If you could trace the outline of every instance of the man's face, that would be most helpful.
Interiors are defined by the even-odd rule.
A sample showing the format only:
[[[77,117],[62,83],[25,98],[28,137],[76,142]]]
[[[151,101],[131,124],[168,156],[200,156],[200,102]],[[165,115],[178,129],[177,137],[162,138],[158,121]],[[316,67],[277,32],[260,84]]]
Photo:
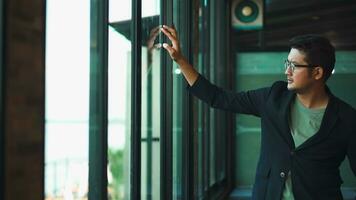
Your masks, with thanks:
[[[291,67],[290,67],[285,70],[285,74],[287,75],[288,86],[286,87],[290,90],[295,90],[298,94],[298,92],[302,92],[308,89],[311,84],[313,84],[314,80],[311,74],[311,72],[310,68],[302,67],[295,67],[294,71],[293,72]],[[305,56],[303,52],[302,52],[297,49],[292,48],[288,56],[288,61],[296,65],[308,65],[305,60]]]

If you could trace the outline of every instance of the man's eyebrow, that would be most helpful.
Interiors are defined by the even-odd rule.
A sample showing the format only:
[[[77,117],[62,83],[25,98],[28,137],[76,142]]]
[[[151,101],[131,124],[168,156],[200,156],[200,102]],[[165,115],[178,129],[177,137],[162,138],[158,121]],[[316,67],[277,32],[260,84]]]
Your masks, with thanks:
[[[301,65],[303,65],[295,61],[290,61],[292,60],[287,59],[288,61],[294,64]]]

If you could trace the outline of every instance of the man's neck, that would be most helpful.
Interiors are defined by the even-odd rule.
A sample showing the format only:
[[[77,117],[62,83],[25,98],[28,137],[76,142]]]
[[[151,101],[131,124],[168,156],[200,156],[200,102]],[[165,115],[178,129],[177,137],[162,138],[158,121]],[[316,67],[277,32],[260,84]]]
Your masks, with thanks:
[[[315,86],[307,91],[301,92],[303,93],[297,93],[297,97],[300,102],[306,107],[311,109],[324,108],[326,107],[329,101],[329,96],[327,92],[326,91],[324,83],[323,85]]]

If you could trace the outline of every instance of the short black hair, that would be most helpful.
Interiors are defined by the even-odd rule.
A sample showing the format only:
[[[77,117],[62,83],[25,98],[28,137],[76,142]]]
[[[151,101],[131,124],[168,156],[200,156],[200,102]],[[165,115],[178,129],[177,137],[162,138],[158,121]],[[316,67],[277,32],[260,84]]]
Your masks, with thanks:
[[[330,76],[334,68],[335,64],[335,49],[328,39],[319,35],[311,34],[307,35],[302,35],[294,37],[290,41],[290,47],[302,51],[305,55],[305,60],[309,65],[316,66],[321,66],[324,70],[325,74],[324,79],[325,82]]]

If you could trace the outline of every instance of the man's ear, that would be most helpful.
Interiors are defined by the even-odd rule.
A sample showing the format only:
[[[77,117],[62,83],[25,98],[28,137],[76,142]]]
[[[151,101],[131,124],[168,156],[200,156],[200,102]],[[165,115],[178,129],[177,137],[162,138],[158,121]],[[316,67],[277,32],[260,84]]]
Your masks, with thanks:
[[[320,66],[318,66],[314,68],[313,72],[313,76],[315,80],[319,80],[323,78],[324,74],[324,69]]]

